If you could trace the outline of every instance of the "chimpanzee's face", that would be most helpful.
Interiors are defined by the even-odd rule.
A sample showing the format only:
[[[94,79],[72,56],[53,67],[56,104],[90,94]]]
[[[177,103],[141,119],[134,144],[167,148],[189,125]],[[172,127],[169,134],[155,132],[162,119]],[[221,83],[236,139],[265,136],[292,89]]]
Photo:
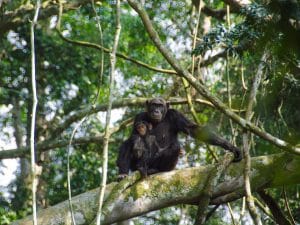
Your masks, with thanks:
[[[160,104],[151,104],[149,108],[149,115],[152,121],[156,122],[160,122],[163,118],[165,114],[165,112],[164,105]]]
[[[167,111],[167,106],[166,102],[162,99],[158,98],[155,98],[148,102],[147,103],[147,111],[150,118],[152,122],[157,123],[161,122],[163,119]]]
[[[147,130],[147,126],[145,124],[141,123],[140,125],[139,123],[136,127],[136,129],[139,134],[139,135],[143,136],[146,135]]]

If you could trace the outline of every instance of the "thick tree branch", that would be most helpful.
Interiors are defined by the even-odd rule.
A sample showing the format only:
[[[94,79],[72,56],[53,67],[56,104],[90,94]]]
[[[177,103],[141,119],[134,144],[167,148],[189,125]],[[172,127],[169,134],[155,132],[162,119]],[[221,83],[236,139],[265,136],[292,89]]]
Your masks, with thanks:
[[[62,123],[57,127],[50,131],[50,136],[56,137],[60,134],[68,127],[74,122],[79,120],[84,117],[84,116],[93,114],[102,111],[107,111],[107,104],[101,104],[96,106],[92,105],[89,105],[82,108],[84,109],[79,110],[63,119],[65,121]],[[146,99],[144,98],[139,98],[135,99],[123,99],[114,101],[112,108],[119,108],[128,106],[129,107],[133,106],[142,105],[145,103]]]
[[[76,111],[77,112],[70,115],[65,118],[64,117],[64,122],[62,123],[57,127],[52,130],[49,131],[52,136],[56,136],[57,137],[61,132],[67,128],[74,122],[79,120],[84,117],[84,116],[93,114],[102,111],[106,111],[107,109],[107,105],[105,104],[99,104],[101,105],[93,106],[89,105],[84,107],[80,110]],[[145,102],[146,102],[147,98],[138,98],[132,99],[123,98],[123,99],[116,100],[113,102],[112,109],[126,107],[140,106],[144,106]],[[187,104],[187,100],[186,99],[178,98],[170,98],[169,104],[174,105]],[[195,99],[194,102],[208,106],[213,107],[213,105],[208,101],[201,99]]]
[[[29,156],[29,147],[23,147],[15,149],[5,150],[0,151],[0,159],[20,158],[24,158]],[[67,146],[69,144],[69,140],[67,139],[61,139],[63,140],[45,141],[36,144],[35,147],[39,152],[43,152],[47,151],[51,149],[63,147]],[[95,136],[91,137],[86,137],[78,138],[73,140],[72,144],[76,144],[95,143],[101,143],[103,140],[103,136]]]
[[[59,134],[68,127],[74,122],[79,120],[85,116],[85,115],[89,115],[102,111],[106,111],[107,107],[104,103],[96,106],[86,106],[81,110],[75,111],[77,112],[70,115],[65,118],[64,117],[64,122],[62,123],[52,131],[49,132],[56,136]],[[125,98],[118,100],[114,101],[112,107],[113,109],[118,108],[126,107],[141,106],[139,107],[144,106],[145,102],[146,102],[147,98],[136,98],[134,99]],[[176,105],[187,104],[187,100],[182,98],[170,98],[170,99],[169,103],[172,105]],[[194,102],[205,105],[205,106],[214,107],[210,102],[202,99],[194,99]],[[240,110],[235,110],[238,111]]]
[[[128,2],[134,10],[138,13],[141,18],[144,25],[150,37],[158,49],[177,73],[180,76],[184,77],[200,94],[211,102],[212,102],[215,107],[222,112],[227,116],[238,124],[243,128],[248,130],[252,132],[276,146],[289,152],[300,155],[300,148],[292,145],[285,141],[273,136],[270,134],[264,131],[250,122],[240,117],[226,106],[225,104],[216,97],[212,95],[208,89],[203,84],[199,83],[195,77],[194,77],[178,63],[174,56],[171,53],[162,43],[158,34],[154,28],[150,19],[147,13],[141,4],[135,0],[128,0]]]
[[[36,144],[35,148],[37,148],[39,152],[44,152],[48,150],[58,148],[65,147],[70,144],[70,140],[68,139],[63,139],[61,140],[57,140],[51,141],[47,140]],[[9,150],[4,150],[0,151],[0,159],[19,158],[24,158],[28,156],[29,152],[29,147],[23,147],[21,148]],[[96,143],[98,144],[103,142],[103,133],[102,135],[89,137],[91,136],[85,137],[77,138],[72,141],[72,145],[86,144],[89,143]],[[120,125],[113,128],[112,127],[111,133],[112,131],[114,133],[127,126],[133,123],[133,118],[129,118],[121,123]],[[116,142],[116,140],[110,137],[109,142]]]
[[[154,175],[134,184],[120,194],[113,204],[108,207],[109,210],[104,218],[102,216],[102,224],[108,224],[145,214],[145,213],[167,207],[179,204],[190,204],[197,203],[202,191],[208,175],[215,165],[209,165],[204,167],[198,167],[190,168]],[[252,159],[251,183],[254,192],[265,188],[271,188],[289,184],[300,184],[300,157],[289,154],[276,154],[274,155],[256,157]],[[215,186],[212,196],[213,202],[224,202],[230,200],[234,200],[243,196],[243,179],[242,170],[243,162],[231,164],[225,172],[224,181]],[[74,197],[75,215],[77,224],[86,224],[91,222],[96,215],[96,203],[98,188]],[[44,210],[40,210],[38,216],[38,223],[43,225],[58,224],[65,224],[69,221],[68,206],[68,202],[66,201]],[[16,221],[12,225],[31,225],[30,216],[22,220]],[[106,199],[116,183],[112,183],[107,186]],[[236,198],[221,198],[224,196],[228,196],[229,193]]]

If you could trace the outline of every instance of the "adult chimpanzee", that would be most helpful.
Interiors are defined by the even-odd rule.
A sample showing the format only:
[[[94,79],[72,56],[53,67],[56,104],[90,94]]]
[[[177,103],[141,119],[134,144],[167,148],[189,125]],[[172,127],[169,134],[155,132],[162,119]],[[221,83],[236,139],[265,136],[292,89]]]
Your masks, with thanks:
[[[145,121],[152,124],[152,130],[149,132],[156,137],[156,140],[160,147],[166,149],[155,156],[156,160],[150,160],[148,167],[148,174],[151,174],[164,171],[169,171],[175,168],[180,154],[180,145],[178,139],[178,133],[182,132],[206,143],[219,146],[234,153],[235,157],[235,161],[240,161],[242,158],[242,154],[239,148],[234,146],[226,140],[209,131],[207,128],[198,126],[190,121],[182,114],[178,111],[174,109],[169,109],[169,105],[163,98],[155,98],[146,102],[146,112],[139,113],[135,118],[134,125],[141,121]],[[117,163],[119,170],[119,178],[121,179],[128,175],[129,170],[137,170],[137,163],[133,156],[133,152],[132,151],[134,143],[133,137],[138,133],[134,128],[131,137],[124,142],[123,143],[120,148]]]

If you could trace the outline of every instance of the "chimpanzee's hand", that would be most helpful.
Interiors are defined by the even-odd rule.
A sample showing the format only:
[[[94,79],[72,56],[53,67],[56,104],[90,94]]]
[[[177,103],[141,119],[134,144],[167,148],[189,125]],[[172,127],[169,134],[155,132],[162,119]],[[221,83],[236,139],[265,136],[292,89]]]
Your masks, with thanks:
[[[233,162],[238,162],[242,160],[243,156],[242,152],[239,148],[236,147],[230,151],[234,154],[234,157]]]
[[[117,181],[121,181],[122,180],[128,176],[128,174],[119,174],[117,178]]]

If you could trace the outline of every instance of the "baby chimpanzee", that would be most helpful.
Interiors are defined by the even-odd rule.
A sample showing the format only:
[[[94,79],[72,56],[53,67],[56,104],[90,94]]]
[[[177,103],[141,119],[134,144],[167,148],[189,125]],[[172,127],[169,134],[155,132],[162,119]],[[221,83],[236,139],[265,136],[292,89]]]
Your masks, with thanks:
[[[134,125],[134,129],[135,129],[137,134],[136,134],[132,136],[133,145],[132,150],[133,157],[135,158],[136,162],[136,169],[140,171],[142,177],[146,177],[146,176],[155,172],[157,171],[151,171],[151,168],[149,171],[149,166],[151,165],[152,161],[156,159],[166,148],[160,148],[156,140],[156,137],[150,133],[152,129],[152,124],[145,121],[139,121]]]

